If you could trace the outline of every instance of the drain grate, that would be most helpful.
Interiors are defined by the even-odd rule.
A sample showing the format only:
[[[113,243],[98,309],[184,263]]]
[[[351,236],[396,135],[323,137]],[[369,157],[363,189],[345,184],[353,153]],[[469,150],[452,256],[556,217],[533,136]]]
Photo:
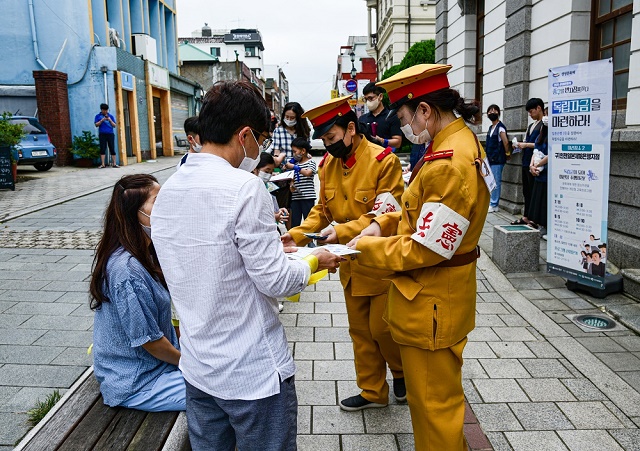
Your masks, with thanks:
[[[573,314],[569,315],[564,315],[584,331],[589,332],[605,332],[619,330],[625,330],[624,326],[618,323],[606,315],[602,314]]]

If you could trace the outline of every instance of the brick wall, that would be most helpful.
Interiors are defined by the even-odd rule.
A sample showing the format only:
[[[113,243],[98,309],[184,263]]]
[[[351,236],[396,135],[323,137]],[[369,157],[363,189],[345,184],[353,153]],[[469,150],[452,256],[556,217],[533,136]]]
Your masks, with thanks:
[[[67,73],[50,70],[42,71],[33,71],[36,89],[36,97],[39,120],[46,129],[51,140],[58,152],[56,165],[61,166],[71,164],[73,157],[70,151],[72,139],[70,120],[67,81]]]

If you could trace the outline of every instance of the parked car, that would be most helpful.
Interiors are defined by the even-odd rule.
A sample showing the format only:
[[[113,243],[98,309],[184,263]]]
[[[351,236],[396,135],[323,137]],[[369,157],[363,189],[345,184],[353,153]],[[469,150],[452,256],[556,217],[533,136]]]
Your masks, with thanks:
[[[52,167],[57,155],[57,151],[54,145],[52,144],[48,134],[44,127],[40,124],[36,118],[25,116],[13,116],[7,119],[14,123],[23,125],[24,136],[18,146],[18,165],[32,165],[39,171],[47,171]]]
[[[310,139],[311,149],[311,154],[314,156],[322,156],[326,153],[326,149],[321,139]],[[314,130],[312,128],[311,131],[310,136],[314,136],[313,135]]]

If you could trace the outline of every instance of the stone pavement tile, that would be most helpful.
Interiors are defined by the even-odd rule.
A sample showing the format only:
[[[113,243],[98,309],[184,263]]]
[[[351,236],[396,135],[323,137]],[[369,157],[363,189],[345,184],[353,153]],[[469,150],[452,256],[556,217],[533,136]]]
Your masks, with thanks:
[[[0,329],[0,345],[30,345],[32,344],[47,332],[43,330],[12,329],[8,329]]]
[[[0,407],[10,400],[11,398],[21,390],[22,390],[22,387],[0,386]]]
[[[346,308],[346,304],[326,302],[316,302],[315,307],[315,313],[342,313],[347,314]]]
[[[78,264],[74,266],[73,266],[68,270],[73,271],[77,271],[87,273],[87,274],[91,272],[92,266],[92,265],[87,263],[85,264]]]
[[[2,313],[8,310],[17,304],[13,301],[0,301],[0,313]],[[4,292],[0,291],[0,295]]]
[[[63,347],[49,347],[33,346],[11,345],[0,345],[0,363],[33,364],[47,364],[52,362],[64,349]]]
[[[479,359],[479,361],[490,378],[494,379],[501,378],[527,378],[531,376],[529,374],[517,359],[498,358],[500,359]]]
[[[476,314],[476,327],[487,327],[500,326],[504,326],[505,324],[498,315],[492,314]]]
[[[479,394],[475,388],[472,381],[468,379],[463,379],[462,383],[465,395],[468,402],[473,403],[482,403],[482,399]]]
[[[602,402],[609,410],[609,411],[615,415],[618,420],[622,423],[624,427],[629,428],[636,428],[635,423],[628,417],[613,403],[610,401],[606,400]]]
[[[51,282],[46,281],[19,280],[0,280],[0,289],[12,291],[17,291],[26,290],[35,291],[40,290]]]
[[[83,347],[88,348],[93,340],[93,335],[91,331],[48,331],[37,340],[33,345],[48,346]]]
[[[297,447],[298,451],[336,451],[340,450],[340,435],[297,435]]]
[[[295,347],[294,358],[297,360],[334,360],[333,343],[298,342],[296,342]]]
[[[488,378],[488,376],[478,359],[464,357],[464,362],[462,368],[463,379],[471,379]]]
[[[305,327],[285,326],[285,333],[288,340],[295,342],[301,341],[312,342],[314,339],[314,327]]]
[[[314,370],[313,375],[314,380],[354,380],[356,379],[354,366],[352,361],[341,361],[337,360],[333,361],[327,360],[324,361],[320,360],[318,361],[314,361],[313,366]]]
[[[468,342],[465,347],[463,353],[464,359],[483,358],[494,358],[496,357],[494,353],[488,345],[484,342]]]
[[[4,313],[0,315],[0,329],[5,328],[14,328],[18,327],[23,324],[33,316],[31,315],[20,315]]]
[[[509,403],[509,406],[516,416],[522,426],[527,430],[548,430],[550,431],[568,429],[574,429],[573,425],[563,414],[554,403],[548,402],[535,402],[531,403]]]
[[[322,280],[315,285],[316,289],[315,291],[335,292],[339,292],[344,291],[340,281]]]
[[[80,264],[85,264],[91,261],[91,257],[81,256],[66,256],[59,260],[60,263],[67,264],[71,264],[75,265]]]
[[[554,299],[554,297],[549,291],[541,289],[535,290],[519,290],[520,294],[524,296],[526,299],[531,300]]]
[[[94,250],[80,249],[53,249],[45,253],[48,255],[81,255],[86,256],[91,258],[94,254]]]
[[[472,381],[485,403],[519,402],[527,402],[529,399],[519,386],[514,379],[478,379]]]
[[[296,367],[296,371],[295,375],[296,381],[301,380],[313,380],[313,361],[296,361],[295,363]]]
[[[342,328],[334,327],[319,327],[315,329],[315,342],[351,342],[351,338],[347,327]]]
[[[20,288],[16,290],[12,289],[0,294],[0,300],[5,301],[39,302],[54,302],[64,294],[64,291],[55,292],[49,291],[38,291],[30,290],[25,287],[24,289]],[[85,291],[84,296],[84,300],[87,300],[87,295]]]
[[[552,431],[525,431],[523,432],[505,432],[506,437],[514,451],[560,451],[568,449],[562,442],[556,433]]]
[[[640,371],[622,371],[616,373],[621,377],[633,388],[640,393]]]
[[[339,401],[344,399],[355,395],[361,393],[361,389],[358,387],[354,378],[353,380],[345,381],[337,381],[337,398]],[[390,394],[390,399],[392,398]]]
[[[349,326],[347,314],[333,314],[331,315],[332,319],[332,326],[335,327],[347,327]]]
[[[68,390],[64,389],[59,389],[44,387],[23,387],[15,394],[6,400],[6,402],[0,405],[0,411],[5,412],[26,412],[35,407],[38,401],[43,401],[56,390],[58,390],[62,396]]]
[[[487,343],[498,357],[502,359],[515,358],[534,358],[536,357],[533,353],[527,346],[524,342],[503,342],[498,341],[494,342],[489,342]]]
[[[398,442],[400,451],[415,451],[415,447],[414,438],[413,434],[398,434],[396,435]]]
[[[315,434],[343,434],[364,433],[364,424],[362,411],[356,412],[344,412],[337,406],[312,406],[312,432]]]
[[[477,313],[482,314],[508,314],[509,312],[502,303],[494,302],[484,302],[476,305],[476,309]]]
[[[60,281],[77,282],[81,282],[85,280],[90,277],[90,273],[84,273],[76,271],[69,271],[67,272],[37,272],[29,278],[29,280],[46,281]]]
[[[587,337],[595,337],[604,336],[604,334],[592,332],[586,332],[581,329],[571,322],[567,322],[569,323],[559,324],[560,328],[561,326],[568,334],[568,335],[574,338]]]
[[[640,352],[640,336],[634,335],[627,336],[615,337],[612,339],[614,340],[628,350],[636,352]]]
[[[69,347],[60,353],[51,363],[53,365],[87,366],[86,367],[93,365],[93,356],[87,353],[87,348],[85,347],[80,348],[76,347]]]
[[[0,370],[0,384],[12,386],[39,387],[48,387],[69,388],[86,369],[86,367],[74,366],[31,365],[5,364]]]
[[[614,371],[640,371],[640,359],[629,352],[615,352],[613,353],[594,353],[604,364]]]
[[[395,451],[398,449],[394,435],[389,434],[381,435],[374,433],[368,433],[365,435],[356,434],[342,435],[342,451],[360,451],[364,450],[371,451]]]
[[[340,289],[336,291],[331,291],[329,294],[330,298],[330,302],[345,302],[345,296],[342,287],[340,287]]]
[[[311,406],[318,405],[328,405],[333,406],[337,405],[336,394],[336,386],[334,381],[310,381],[296,380],[296,390],[298,399],[298,403],[300,406],[307,405]]]
[[[20,325],[19,328],[52,330],[61,331],[65,330],[70,331],[85,331],[90,329],[93,325],[93,318],[80,316],[61,316],[35,315]]]
[[[631,418],[634,423],[635,423],[638,428],[640,428],[640,417],[633,417]]]
[[[556,298],[561,299],[566,299],[575,298],[577,294],[565,288],[555,288],[553,289],[548,290],[551,295]]]
[[[486,434],[494,450],[495,451],[513,451],[513,449],[502,432],[487,432]]]
[[[488,281],[477,280],[477,290],[476,288],[477,293],[481,293],[485,292],[496,291],[486,282]]]
[[[537,341],[536,337],[531,334],[525,327],[493,327],[493,331],[499,336],[502,341]]]
[[[491,328],[487,327],[476,327],[469,333],[467,337],[469,341],[477,341],[484,342],[499,341],[499,337],[495,334]]]
[[[541,286],[545,289],[562,288],[566,286],[566,280],[561,277],[555,276],[549,277],[539,277],[537,280]]]
[[[341,343],[334,343],[335,356],[336,360],[354,360],[354,355],[353,344],[349,342],[345,342]]]
[[[69,271],[73,269],[77,264],[65,263],[55,262],[57,263],[31,263],[25,262],[15,267],[16,269],[25,270],[30,270],[40,272],[48,272],[59,273]],[[91,270],[89,267],[89,271],[85,271],[85,274],[90,274]]]
[[[301,302],[284,302],[284,311],[289,314],[304,313],[309,314],[313,313],[314,309],[314,303],[308,303],[300,301]]]
[[[12,447],[18,440],[25,435],[28,429],[27,420],[27,413],[4,413],[0,412],[0,423],[3,427],[0,427],[0,445],[7,445]]]
[[[582,337],[577,339],[577,341],[582,344],[585,348],[594,353],[603,352],[625,352],[625,349],[610,337]]]
[[[564,303],[557,299],[540,299],[538,300],[531,300],[532,304],[533,304],[541,310],[544,311],[570,311],[571,309],[564,304]]]
[[[86,294],[89,289],[89,284],[86,282],[82,282],[54,281],[49,283],[41,290],[46,291],[72,291],[81,292]]]
[[[473,404],[472,408],[484,431],[488,432],[495,431],[517,431],[522,430],[522,427],[513,413],[509,408],[507,404],[500,403],[498,404]]]
[[[534,278],[515,278],[510,280],[511,284],[513,285],[515,289],[519,291],[526,290],[540,290],[544,287]]]
[[[65,293],[61,293],[61,296],[54,302],[69,303],[79,303],[85,305],[88,309],[89,303],[89,297],[88,292],[67,292]],[[43,291],[42,293],[48,293]]]
[[[396,433],[412,433],[412,428],[411,417],[407,403],[399,405],[390,405],[385,408],[373,409],[367,409],[363,410],[366,432],[374,434],[385,433],[393,434]]]
[[[327,327],[331,327],[331,314],[322,314],[304,313],[298,315],[298,319],[297,324],[299,326]]]
[[[608,399],[592,382],[584,378],[572,378],[570,379],[561,379],[561,381],[573,394],[579,401],[600,401]]]
[[[640,451],[640,429],[636,429],[612,430],[608,432],[621,445],[624,450],[629,451]]]
[[[520,359],[521,363],[534,378],[566,378],[574,376],[556,359]]]
[[[575,298],[571,298],[561,299],[562,302],[570,308],[574,310],[581,310],[592,309],[593,305],[581,298],[577,297]]]
[[[283,313],[280,313],[279,318],[280,322],[286,327],[290,326],[292,327],[296,326],[297,322],[298,316],[297,314],[286,313],[286,305],[285,305]]]
[[[40,252],[31,253],[30,251],[27,255],[22,255],[26,253],[21,250],[20,249],[20,254],[15,256],[10,262],[15,264],[24,262],[25,263],[56,263],[63,260],[64,256],[48,255],[44,255]],[[87,259],[86,258],[82,263],[85,263]]]
[[[25,280],[39,273],[35,271],[13,270],[8,271],[0,271],[0,280]]]
[[[93,318],[95,313],[94,311],[90,309],[88,303],[84,303],[86,304],[80,304],[74,311],[69,314],[72,316],[85,316]]]
[[[602,402],[561,402],[557,403],[558,406],[570,420],[577,429],[603,429],[624,428],[622,424],[605,406]]]
[[[68,315],[79,307],[82,304],[74,303],[58,303],[60,302],[53,303],[31,302],[20,302],[15,304],[3,313],[10,314],[37,315],[54,315],[61,316]]]
[[[499,315],[499,318],[503,321],[506,326],[513,327],[524,327],[529,326],[529,323],[520,316],[516,314],[510,314],[508,315]]]
[[[623,450],[621,448],[607,431],[597,430],[577,430],[575,431],[558,431],[558,434],[571,451],[612,451]]]
[[[505,300],[501,297],[499,293],[491,292],[493,293],[482,293],[478,295],[481,299],[483,301],[489,303],[501,303]]]
[[[575,401],[576,399],[566,387],[557,379],[549,378],[551,379],[517,379],[519,384],[533,402],[542,402],[547,401],[551,402],[564,401]]]

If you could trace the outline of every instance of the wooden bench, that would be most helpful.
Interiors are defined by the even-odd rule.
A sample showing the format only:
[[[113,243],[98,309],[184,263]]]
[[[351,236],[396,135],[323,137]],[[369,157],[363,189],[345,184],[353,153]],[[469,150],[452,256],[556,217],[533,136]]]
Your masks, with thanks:
[[[91,366],[79,379],[37,426],[27,434],[14,451],[59,450],[131,450],[186,451],[191,449],[188,437],[186,417],[184,412],[165,412],[151,413],[125,408],[113,408],[105,406]]]

